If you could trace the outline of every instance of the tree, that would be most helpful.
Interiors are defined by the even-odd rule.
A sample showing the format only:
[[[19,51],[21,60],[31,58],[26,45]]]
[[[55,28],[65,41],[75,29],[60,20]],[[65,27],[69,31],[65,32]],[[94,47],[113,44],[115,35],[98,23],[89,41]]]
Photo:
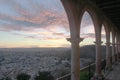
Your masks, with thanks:
[[[30,75],[29,75],[25,73],[22,73],[17,75],[17,80],[29,80],[30,79]]]
[[[52,73],[44,71],[42,72],[38,72],[38,75],[33,79],[38,80],[54,80],[54,77],[50,74]]]

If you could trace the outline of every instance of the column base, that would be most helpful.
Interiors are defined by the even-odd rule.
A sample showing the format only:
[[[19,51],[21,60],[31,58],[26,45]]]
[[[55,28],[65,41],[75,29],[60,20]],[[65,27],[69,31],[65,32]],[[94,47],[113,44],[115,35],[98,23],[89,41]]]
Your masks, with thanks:
[[[112,65],[107,67],[106,65],[104,76],[107,76],[112,70],[113,72],[113,68]],[[108,80],[110,79],[106,79],[104,80]]]
[[[118,63],[117,61],[112,64],[114,65],[118,65],[119,61]]]
[[[120,62],[120,58],[118,58],[118,62]]]
[[[114,70],[113,69],[112,66],[106,66],[105,70],[110,71]]]
[[[106,78],[102,75],[97,75],[95,74],[91,80],[104,80]]]
[[[119,63],[117,62],[115,63],[116,67]]]
[[[115,62],[115,56],[112,56],[112,64],[116,63]]]

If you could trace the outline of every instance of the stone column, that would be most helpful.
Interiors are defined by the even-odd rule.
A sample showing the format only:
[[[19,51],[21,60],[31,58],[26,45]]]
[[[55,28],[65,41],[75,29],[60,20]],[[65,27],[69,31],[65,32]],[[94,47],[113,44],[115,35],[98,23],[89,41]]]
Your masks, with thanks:
[[[80,43],[83,39],[84,38],[74,39],[68,38],[67,40],[71,42],[71,49],[72,47],[71,54],[71,80],[80,80],[80,52],[79,41]]]
[[[102,58],[101,53],[101,43],[102,45],[101,38],[101,29],[102,23],[101,25],[99,20],[95,20],[97,21],[93,23],[97,24],[95,26],[95,34],[96,42],[95,40],[96,48],[96,63],[95,61],[96,65],[95,74],[93,78],[95,78],[92,80],[102,80],[103,77],[101,73],[101,62]]]
[[[119,56],[118,53],[119,55],[118,47],[119,45],[117,41],[116,48],[116,53],[117,63],[119,60]]]
[[[95,41],[96,47],[96,65],[95,76],[95,80],[102,80],[103,77],[101,73],[101,60],[102,62],[101,53],[101,46],[102,42],[101,41],[97,41],[96,43]]]
[[[117,62],[117,41],[115,44],[115,62]]]
[[[120,58],[120,37],[118,35],[118,59],[120,62],[119,56]]]
[[[116,33],[112,32],[112,63],[115,63],[115,34]]]
[[[119,48],[118,50],[119,44],[119,38],[117,33],[116,40],[116,57],[118,62],[119,60]]]
[[[119,43],[117,43],[116,46],[116,53],[117,63],[119,60]]]
[[[111,45],[110,40],[110,30],[108,28],[106,31],[106,69],[111,70],[111,66],[110,57],[111,57],[110,52],[110,43]]]
[[[120,44],[118,40],[118,61],[120,61],[120,50],[119,52],[120,48]]]
[[[111,61],[110,56],[111,58],[110,51],[110,42],[107,42],[106,45],[106,68],[107,70],[111,70],[112,68]]]
[[[118,41],[118,49],[119,61],[120,59],[120,36],[119,34]]]
[[[93,78],[95,79],[93,80],[102,80],[103,78],[101,71],[102,71],[101,68],[102,55],[100,54],[102,54],[101,51],[101,43],[102,45],[101,38],[101,33],[102,23],[102,19],[98,16],[100,15],[96,13],[97,15],[97,17],[95,21],[94,20],[95,32],[96,43],[95,41],[96,47],[96,67],[95,74]]]
[[[68,20],[69,21],[70,33],[71,38],[66,39],[71,42],[71,50],[72,48],[71,53],[71,80],[80,80],[80,51],[79,42],[80,42],[84,39],[80,38],[80,26],[82,15],[84,13],[82,13],[84,5],[80,5],[77,0],[61,0],[62,3],[64,7],[67,14]]]

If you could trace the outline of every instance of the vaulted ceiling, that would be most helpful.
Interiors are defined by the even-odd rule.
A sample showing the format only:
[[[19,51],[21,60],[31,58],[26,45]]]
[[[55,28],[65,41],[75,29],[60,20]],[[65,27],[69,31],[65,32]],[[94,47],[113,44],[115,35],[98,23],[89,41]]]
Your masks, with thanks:
[[[115,29],[120,35],[120,0],[88,0],[90,1],[96,4],[96,5],[103,14],[112,22],[114,30]],[[80,0],[73,0],[76,1],[80,3],[82,1]]]
[[[120,30],[120,0],[94,0],[100,10],[104,13],[106,17],[109,17],[107,18],[111,20],[110,21],[114,24],[114,28],[118,31]]]

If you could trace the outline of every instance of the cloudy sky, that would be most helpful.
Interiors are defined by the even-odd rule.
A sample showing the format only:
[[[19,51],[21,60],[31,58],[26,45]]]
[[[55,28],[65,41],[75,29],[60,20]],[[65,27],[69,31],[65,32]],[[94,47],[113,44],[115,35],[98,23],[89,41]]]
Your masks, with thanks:
[[[63,7],[60,1],[60,0],[20,0],[0,0],[0,47],[3,48],[23,47],[65,47],[70,46],[70,43],[66,41],[66,38],[70,37],[69,27],[67,17]],[[92,21],[90,18],[89,14],[86,12],[82,20],[81,36],[85,38],[84,42],[81,44],[87,44],[91,43],[91,40],[93,43],[94,35],[93,36],[94,32]]]

